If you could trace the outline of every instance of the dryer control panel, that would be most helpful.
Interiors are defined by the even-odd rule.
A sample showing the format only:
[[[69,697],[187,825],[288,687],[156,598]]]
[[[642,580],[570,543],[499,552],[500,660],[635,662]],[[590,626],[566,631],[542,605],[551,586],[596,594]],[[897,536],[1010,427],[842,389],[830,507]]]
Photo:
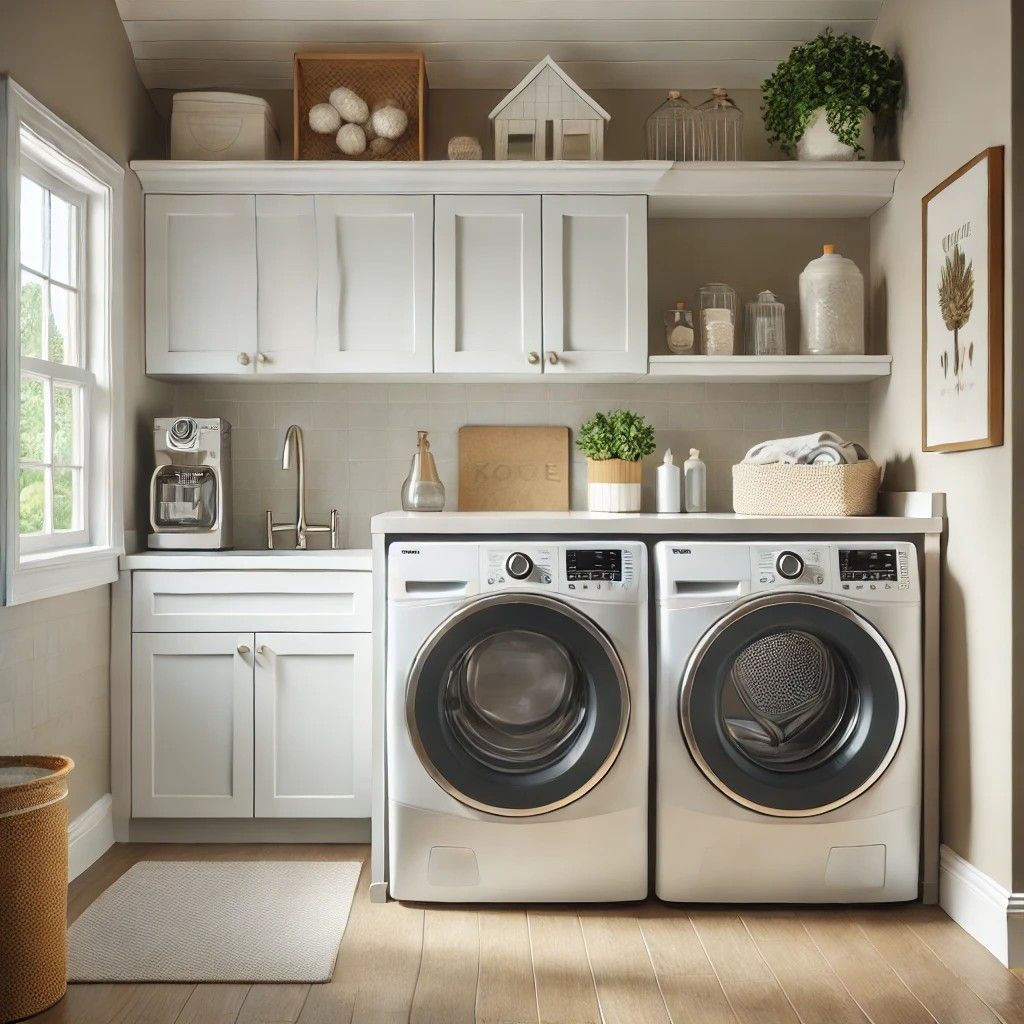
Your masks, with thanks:
[[[640,564],[643,556],[643,546],[636,543],[594,542],[583,540],[561,544],[532,544],[527,541],[480,546],[480,592],[523,588],[599,600],[620,600],[624,595],[636,592],[641,580]]]

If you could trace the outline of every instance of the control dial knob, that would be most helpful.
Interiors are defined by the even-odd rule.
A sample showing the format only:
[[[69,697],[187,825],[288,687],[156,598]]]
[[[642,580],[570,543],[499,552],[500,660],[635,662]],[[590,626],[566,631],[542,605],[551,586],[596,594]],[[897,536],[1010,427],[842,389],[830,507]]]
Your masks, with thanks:
[[[530,576],[534,568],[534,564],[531,558],[525,554],[520,552],[514,552],[508,558],[506,562],[506,571],[511,578],[518,580],[523,580]]]
[[[776,563],[776,569],[779,575],[785,579],[790,580],[798,579],[802,574],[804,570],[805,564],[802,558],[796,553],[789,551],[785,551],[779,554]]]

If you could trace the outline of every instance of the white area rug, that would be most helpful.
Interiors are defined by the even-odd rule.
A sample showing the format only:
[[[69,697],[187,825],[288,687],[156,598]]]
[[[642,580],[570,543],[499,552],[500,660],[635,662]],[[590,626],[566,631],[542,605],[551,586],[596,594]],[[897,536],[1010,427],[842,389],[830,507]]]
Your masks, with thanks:
[[[92,903],[69,929],[69,981],[91,982],[322,982],[330,979],[351,908],[361,868],[360,862],[174,862],[138,862]]]

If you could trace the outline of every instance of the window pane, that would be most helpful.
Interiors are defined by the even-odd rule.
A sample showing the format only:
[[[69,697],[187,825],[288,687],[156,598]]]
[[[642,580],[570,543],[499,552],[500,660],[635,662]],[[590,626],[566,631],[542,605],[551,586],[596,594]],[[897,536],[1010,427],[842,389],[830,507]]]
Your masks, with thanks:
[[[50,301],[50,314],[48,324],[48,341],[49,359],[54,362],[71,364],[76,362],[76,350],[75,337],[77,301],[77,295],[55,284],[51,284],[49,289]]]
[[[53,474],[53,529],[57,531],[66,531],[79,528],[81,496],[80,471],[72,469],[54,469]]]
[[[78,385],[53,383],[53,464],[67,466],[76,466],[81,465],[80,449],[81,397],[82,389]]]
[[[23,375],[20,390],[20,425],[19,456],[21,460],[41,462],[45,460],[45,411],[44,380]]]
[[[39,358],[43,356],[42,335],[43,305],[43,280],[35,275],[22,270],[19,313],[21,354],[26,356]]]
[[[53,279],[72,286],[76,284],[76,273],[77,209],[58,196],[50,193],[50,275]]]
[[[22,468],[19,473],[19,510],[20,514],[19,531],[21,535],[43,532],[45,517],[45,490],[44,471],[40,469],[26,469]]]
[[[44,245],[44,225],[45,189],[27,177],[21,177],[20,240],[20,263],[42,273],[46,272]]]
[[[530,134],[509,133],[507,147],[507,158],[511,160],[532,160],[534,156],[534,136]]]

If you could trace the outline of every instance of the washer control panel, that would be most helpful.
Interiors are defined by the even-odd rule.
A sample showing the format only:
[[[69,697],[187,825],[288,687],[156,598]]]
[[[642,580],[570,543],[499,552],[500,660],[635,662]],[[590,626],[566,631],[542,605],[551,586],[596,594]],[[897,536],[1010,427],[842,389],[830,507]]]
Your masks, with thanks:
[[[554,545],[541,547],[530,545],[512,548],[486,546],[481,548],[481,590],[487,591],[517,584],[545,589],[550,587],[554,590],[557,560],[557,549]]]
[[[839,588],[843,592],[876,595],[894,591],[907,591],[911,589],[911,548],[907,545],[860,545],[854,546],[838,545]]]
[[[480,589],[482,593],[513,589],[526,589],[556,592],[562,595],[601,600],[621,600],[624,594],[637,592],[642,576],[640,563],[643,547],[635,543],[596,542],[583,541],[535,545],[526,540],[498,545],[482,545],[480,549]]]
[[[789,586],[798,586],[805,589],[827,588],[830,580],[829,548],[825,545],[794,544],[783,547],[751,547],[752,590],[780,589]]]

